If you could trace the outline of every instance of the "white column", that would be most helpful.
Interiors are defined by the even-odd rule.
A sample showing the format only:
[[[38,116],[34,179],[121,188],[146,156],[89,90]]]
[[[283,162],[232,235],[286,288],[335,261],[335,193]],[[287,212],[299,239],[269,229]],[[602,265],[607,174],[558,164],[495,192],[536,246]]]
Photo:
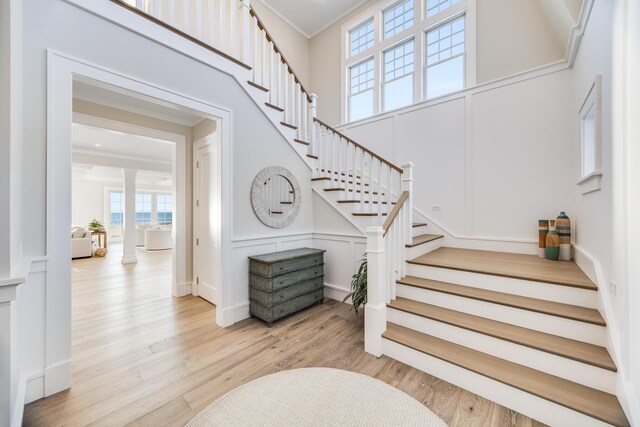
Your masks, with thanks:
[[[242,59],[244,63],[249,64],[255,69],[258,65],[254,62],[252,65],[251,39],[252,31],[251,27],[253,24],[250,14],[250,0],[240,0],[241,4],[240,6],[241,10],[242,30]],[[257,52],[258,46],[257,44],[253,46]],[[257,25],[253,30],[257,31]],[[257,81],[254,77],[254,82]]]
[[[413,210],[413,170],[414,164],[411,162],[402,165],[403,170],[401,186],[401,193],[405,191],[409,191],[409,196],[405,204],[405,229],[403,233],[405,237],[405,244],[412,244]]]
[[[124,175],[124,196],[125,200],[124,205],[123,243],[123,249],[122,264],[137,263],[136,253],[135,230],[135,206],[136,180],[137,170],[133,169],[123,169]]]
[[[385,261],[384,231],[382,227],[375,226],[371,226],[366,229],[367,241],[367,262],[368,264],[367,303],[365,307],[365,351],[377,357],[382,356],[382,335],[386,329],[386,319],[385,286],[389,286],[386,282],[388,278],[384,271]]]
[[[23,279],[10,279],[8,280],[0,281],[0,348],[2,351],[2,357],[0,357],[0,426],[12,425],[12,420],[14,405],[13,405],[17,390],[17,376],[19,372],[17,324],[15,302],[17,295],[17,288],[19,284],[23,282]]]

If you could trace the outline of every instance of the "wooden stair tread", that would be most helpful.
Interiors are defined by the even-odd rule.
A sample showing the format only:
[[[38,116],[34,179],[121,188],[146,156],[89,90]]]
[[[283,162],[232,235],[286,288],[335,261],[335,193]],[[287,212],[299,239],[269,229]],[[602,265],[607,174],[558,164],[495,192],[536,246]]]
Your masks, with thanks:
[[[616,396],[502,359],[456,344],[391,323],[387,323],[387,329],[383,334],[384,338],[481,375],[515,388],[613,425],[626,427],[630,425]]]
[[[266,106],[275,110],[279,112],[283,112],[286,111],[282,108],[276,105],[272,104],[268,102],[265,102],[265,104]]]
[[[306,156],[313,159],[318,159],[318,157],[314,155],[310,154],[307,154]]]
[[[617,368],[607,350],[603,347],[526,328],[444,308],[404,298],[398,298],[390,303],[388,307],[447,324],[521,345],[615,372]]]
[[[249,80],[250,81],[247,81],[248,84],[256,88],[265,92],[269,92],[269,89],[262,86]]]
[[[309,142],[298,139],[294,139],[294,142],[305,145],[309,146],[310,144]]]
[[[597,291],[597,287],[573,261],[552,261],[541,258],[535,255],[530,255],[452,248],[447,247],[438,249],[407,262],[416,264],[505,277],[542,282]]]
[[[596,309],[549,301],[505,293],[471,287],[410,276],[406,276],[396,282],[405,285],[419,288],[482,301],[540,313],[569,319],[602,326],[606,326],[606,322]]]
[[[329,170],[322,169],[319,171],[323,172],[330,173],[338,175],[345,176],[353,177],[353,174],[347,174],[344,172],[333,171]],[[358,179],[362,178],[360,176],[356,176],[357,180]]]
[[[416,236],[412,238],[412,242],[413,243],[409,244],[404,245],[409,248],[415,247],[424,244],[444,237],[443,235],[426,234],[422,235]]]
[[[426,223],[413,223],[412,226],[414,228],[423,227],[429,225]]]
[[[291,129],[296,130],[299,128],[296,126],[283,121],[282,120],[281,125],[282,125]]]

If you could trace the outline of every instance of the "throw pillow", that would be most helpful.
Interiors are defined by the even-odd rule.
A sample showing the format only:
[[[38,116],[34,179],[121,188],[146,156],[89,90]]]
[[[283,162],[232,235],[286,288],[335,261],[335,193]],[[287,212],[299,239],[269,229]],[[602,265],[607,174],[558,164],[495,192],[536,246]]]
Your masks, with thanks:
[[[81,238],[85,237],[86,233],[86,230],[80,226],[72,231],[72,238]]]

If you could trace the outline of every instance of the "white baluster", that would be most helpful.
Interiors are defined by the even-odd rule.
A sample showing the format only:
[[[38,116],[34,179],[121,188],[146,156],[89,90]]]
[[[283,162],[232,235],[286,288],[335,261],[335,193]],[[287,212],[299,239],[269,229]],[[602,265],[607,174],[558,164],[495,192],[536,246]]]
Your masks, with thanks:
[[[176,0],[169,0],[169,24],[174,27],[176,27],[177,23],[176,14]]]
[[[407,200],[405,203],[407,207],[406,222],[407,220],[407,230],[405,238],[407,244],[410,244],[412,241],[412,234],[413,212],[413,170],[414,164],[411,162],[402,165],[403,170],[401,188],[401,192],[408,191],[409,195]]]
[[[282,85],[283,100],[282,101],[284,110],[284,121],[290,124],[293,124],[291,120],[291,106],[289,102],[290,80],[289,82],[290,73],[288,72],[288,68],[286,64],[282,64],[282,78],[283,86]]]
[[[370,153],[369,157],[368,172],[368,177],[367,182],[369,185],[369,212],[373,213],[374,211],[374,203],[373,205],[374,200],[373,177],[373,169],[374,157]]]
[[[276,72],[276,65],[277,56],[273,49],[273,43],[270,41],[268,45],[269,67],[269,76],[270,102],[275,105],[277,104],[277,95]]]
[[[219,49],[226,51],[227,45],[226,31],[227,25],[226,4],[226,0],[218,0],[218,14],[219,18],[218,25],[219,30],[218,33],[218,39]]]
[[[309,106],[308,123],[307,130],[314,130],[315,120],[317,116],[317,95],[314,93],[310,95],[311,101]],[[314,137],[314,133],[310,132],[309,138],[305,140],[310,142],[313,147],[315,144]],[[305,102],[307,102],[306,96],[305,92],[304,97]],[[315,146],[312,150],[313,151],[315,150]]]
[[[366,181],[365,170],[366,172],[366,154],[363,150],[359,149],[361,158],[360,161],[360,191],[357,195],[362,205],[362,212],[366,212],[367,210],[364,204],[366,200],[366,196],[365,192],[366,186],[364,185]]]
[[[217,13],[217,9],[215,5],[215,0],[207,0],[208,14],[209,17],[208,22],[208,34],[209,44],[214,47],[217,47],[216,38],[216,30],[219,26],[219,18]]]
[[[161,4],[160,0],[153,0],[152,7],[152,15],[157,18],[160,18]]]
[[[144,0],[136,0],[135,3],[135,7],[140,10],[146,12],[147,12],[145,5],[147,2]]]
[[[205,19],[205,16],[202,5],[202,0],[195,0],[195,15],[194,15],[196,22],[196,37],[204,42],[203,24],[203,20]]]
[[[252,56],[252,47],[254,51],[258,46],[254,39],[249,38],[249,34],[255,34],[256,28],[253,24],[250,13],[250,0],[241,0],[241,11],[242,29],[243,33],[239,35],[242,41],[242,49],[243,61],[248,64],[251,64]],[[254,68],[257,64],[253,64]]]
[[[351,162],[351,169],[353,177],[352,178],[352,195],[351,199],[357,200],[357,186],[358,180],[357,175],[358,177],[357,170],[357,156],[358,152],[356,146],[352,144],[349,144],[349,155]]]
[[[182,31],[185,33],[189,34],[190,26],[190,0],[182,0],[183,2]]]
[[[378,160],[377,165],[378,163],[377,174],[377,180],[378,186],[377,184],[378,192],[376,199],[378,204],[378,215],[382,218],[382,212],[389,212],[388,208],[383,203],[384,198],[383,194],[382,177],[382,173],[383,165],[382,161]]]

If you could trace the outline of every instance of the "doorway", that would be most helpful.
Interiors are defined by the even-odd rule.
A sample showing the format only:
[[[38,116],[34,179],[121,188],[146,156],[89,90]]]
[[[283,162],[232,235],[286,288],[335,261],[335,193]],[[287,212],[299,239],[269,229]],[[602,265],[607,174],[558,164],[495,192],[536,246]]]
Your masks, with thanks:
[[[72,221],[71,203],[72,161],[73,81],[83,81],[90,84],[111,89],[118,93],[127,93],[142,102],[157,105],[169,106],[177,111],[187,111],[215,121],[220,134],[217,141],[219,157],[217,161],[224,165],[231,165],[231,113],[213,105],[149,84],[54,51],[48,51],[47,164],[47,204],[46,245],[47,257],[45,315],[45,395],[50,395],[71,387],[72,371],[71,365],[72,339],[71,237],[68,229]],[[191,294],[192,290],[191,269],[192,262],[187,257],[187,247],[191,249],[192,226],[187,229],[187,219],[191,224],[191,200],[187,198],[187,181],[193,180],[190,168],[192,156],[191,147],[185,147],[182,157],[178,151],[175,162],[176,174],[175,186],[181,187],[186,191],[176,191],[175,209],[176,221],[181,217],[186,220],[181,224],[177,224],[174,234],[173,264],[175,293]],[[216,283],[216,295],[215,322],[223,327],[232,323],[224,318],[226,296],[232,290],[228,281],[223,280],[230,276],[230,253],[222,249],[231,245],[231,167],[221,167],[216,172],[220,174],[215,181],[219,191],[221,203],[215,207],[217,212],[213,217],[218,223],[215,228],[219,230],[221,243],[214,252],[219,271],[220,282]],[[97,297],[95,303],[101,303]]]
[[[220,194],[218,190],[219,186],[215,185],[215,180],[219,173],[219,157],[216,152],[217,147],[215,133],[211,133],[210,135],[194,143],[194,239],[193,258],[194,262],[193,273],[195,282],[193,286],[193,294],[201,297],[216,305],[218,300],[218,289],[217,285],[220,281],[220,267],[215,256],[216,251],[220,248],[220,230],[215,227],[221,222],[216,220],[216,208],[221,202]]]

